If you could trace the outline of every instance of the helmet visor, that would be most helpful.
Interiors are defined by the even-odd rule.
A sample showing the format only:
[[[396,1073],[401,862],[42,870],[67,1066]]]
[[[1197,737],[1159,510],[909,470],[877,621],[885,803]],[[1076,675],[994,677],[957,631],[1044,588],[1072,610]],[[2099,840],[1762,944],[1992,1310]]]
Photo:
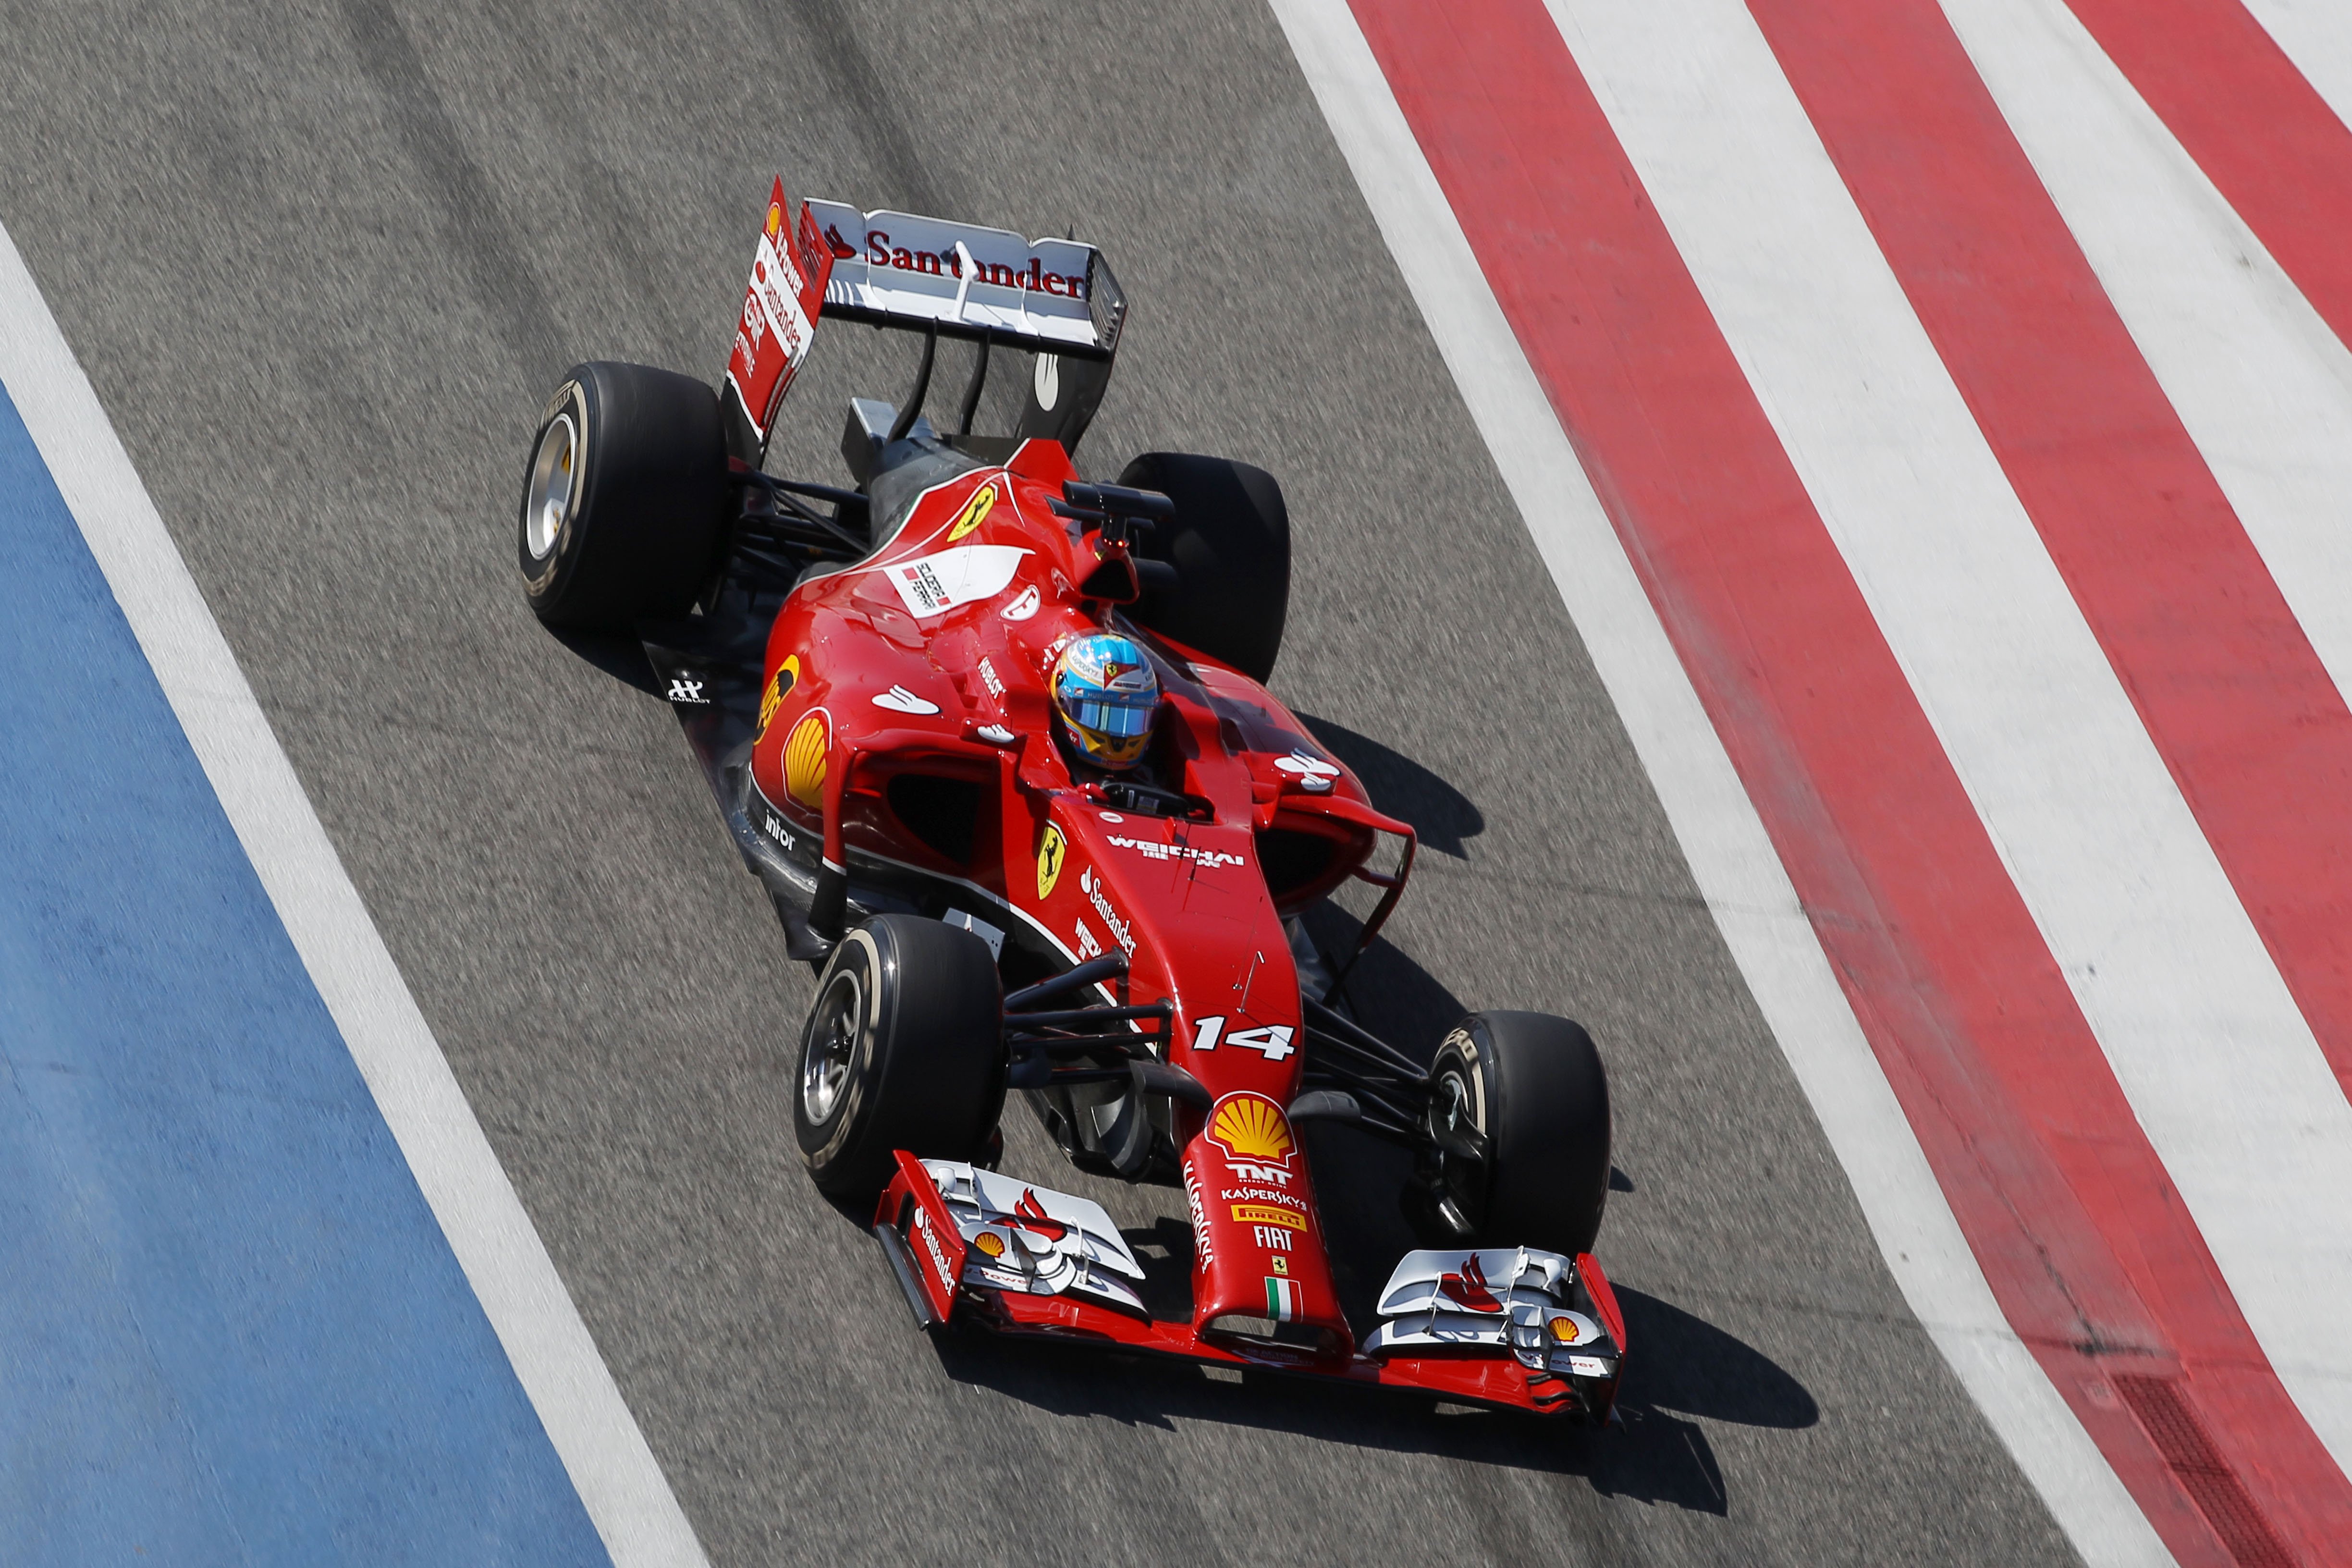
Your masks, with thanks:
[[[1157,702],[1157,693],[1097,692],[1066,695],[1062,704],[1066,717],[1075,725],[1111,738],[1125,739],[1140,735],[1150,729]]]

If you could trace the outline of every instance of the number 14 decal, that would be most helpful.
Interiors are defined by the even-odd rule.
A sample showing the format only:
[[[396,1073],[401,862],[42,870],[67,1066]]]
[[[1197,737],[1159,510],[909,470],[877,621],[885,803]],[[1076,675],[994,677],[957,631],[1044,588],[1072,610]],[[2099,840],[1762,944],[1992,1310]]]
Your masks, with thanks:
[[[1202,1051],[1215,1049],[1220,1044],[1258,1051],[1272,1061],[1280,1061],[1295,1050],[1292,1026],[1276,1026],[1225,1032],[1226,1016],[1214,1016],[1194,1019],[1192,1049]]]

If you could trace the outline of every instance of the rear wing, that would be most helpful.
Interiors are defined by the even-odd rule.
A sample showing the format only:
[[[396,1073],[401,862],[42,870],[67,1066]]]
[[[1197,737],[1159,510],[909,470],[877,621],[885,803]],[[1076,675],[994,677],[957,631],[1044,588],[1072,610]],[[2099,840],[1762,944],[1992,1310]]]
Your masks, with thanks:
[[[1014,232],[885,210],[866,214],[844,204],[812,199],[806,205],[834,260],[822,310],[828,317],[921,330],[1085,360],[1110,358],[1115,353],[1127,306],[1116,279],[1095,246],[1066,239],[1024,240]]]
[[[775,183],[725,384],[730,444],[735,455],[755,464],[763,454],[787,388],[806,356],[818,316],[923,332],[926,340],[922,363],[893,437],[909,429],[928,393],[936,340],[944,337],[979,344],[956,435],[967,440],[992,347],[1009,347],[1037,356],[1024,404],[1010,441],[1045,437],[1074,450],[1107,384],[1128,309],[1122,290],[1097,247],[1072,239],[1027,240],[1012,231],[887,210],[866,213],[846,204],[810,198],[793,219],[781,179]]]

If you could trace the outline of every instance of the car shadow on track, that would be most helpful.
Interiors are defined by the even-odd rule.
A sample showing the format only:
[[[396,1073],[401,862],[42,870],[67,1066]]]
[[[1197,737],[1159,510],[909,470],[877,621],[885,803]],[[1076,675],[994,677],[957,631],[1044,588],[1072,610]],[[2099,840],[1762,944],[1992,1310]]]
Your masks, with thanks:
[[[1796,1429],[1818,1421],[1817,1404],[1794,1376],[1749,1345],[1671,1301],[1620,1284],[1631,1356],[1613,1427],[1602,1433],[1508,1413],[1471,1411],[1416,1395],[1348,1387],[1271,1373],[1211,1373],[1191,1363],[994,1339],[979,1331],[942,1333],[933,1344],[948,1375],[1052,1412],[1171,1429],[1178,1421],[1223,1422],[1388,1452],[1433,1454],[1483,1464],[1583,1478],[1599,1492],[1715,1515],[1728,1513],[1727,1488],[1701,1422]],[[1340,1304],[1360,1336],[1374,1325],[1376,1295],[1398,1257],[1420,1245],[1396,1200],[1412,1169],[1407,1152],[1333,1122],[1309,1122],[1301,1130],[1315,1174]],[[1390,943],[1376,941],[1348,981],[1353,1008],[1415,1057],[1425,1058],[1466,1009],[1444,986]],[[1184,1221],[1169,1217],[1123,1233],[1147,1271],[1145,1303],[1153,1313],[1182,1318],[1191,1308],[1192,1232]],[[1310,917],[1309,929],[1327,952],[1352,948],[1354,922],[1328,908]]]
[[[1412,826],[1422,845],[1458,859],[1465,858],[1465,841],[1484,832],[1485,820],[1478,807],[1444,777],[1381,743],[1321,717],[1302,713],[1297,715],[1316,740],[1359,777],[1378,810]]]
[[[660,696],[662,689],[641,642],[633,637],[621,634],[542,626],[549,635],[586,663],[624,684],[652,696]]]
[[[1268,1372],[1213,1373],[1186,1363],[997,1339],[972,1329],[940,1333],[931,1343],[947,1375],[1058,1415],[1090,1417],[1174,1431],[1181,1421],[1244,1426],[1387,1453],[1429,1455],[1519,1470],[1581,1478],[1601,1494],[1720,1516],[1728,1514],[1727,1487],[1701,1421],[1798,1428],[1818,1419],[1813,1401],[1795,1379],[1752,1348],[1666,1301],[1630,1289],[1621,1291],[1633,1356],[1612,1428],[1601,1432],[1512,1413],[1472,1410],[1415,1395],[1344,1386]],[[1138,1232],[1129,1240],[1150,1246],[1157,1233]]]

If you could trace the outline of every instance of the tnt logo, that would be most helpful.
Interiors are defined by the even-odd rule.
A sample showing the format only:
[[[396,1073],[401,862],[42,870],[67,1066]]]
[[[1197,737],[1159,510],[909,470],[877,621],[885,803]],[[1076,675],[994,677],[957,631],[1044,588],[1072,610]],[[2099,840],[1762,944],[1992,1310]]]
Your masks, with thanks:
[[[674,703],[700,704],[708,700],[704,694],[705,681],[685,677],[675,677],[671,679],[667,700]]]
[[[1286,1188],[1292,1173],[1280,1167],[1228,1160],[1228,1168],[1239,1180],[1262,1183]]]
[[[1286,1228],[1272,1226],[1255,1226],[1254,1229],[1256,1245],[1263,1250],[1286,1253],[1292,1249],[1292,1233]]]

